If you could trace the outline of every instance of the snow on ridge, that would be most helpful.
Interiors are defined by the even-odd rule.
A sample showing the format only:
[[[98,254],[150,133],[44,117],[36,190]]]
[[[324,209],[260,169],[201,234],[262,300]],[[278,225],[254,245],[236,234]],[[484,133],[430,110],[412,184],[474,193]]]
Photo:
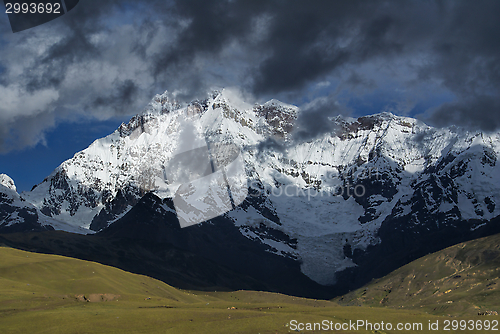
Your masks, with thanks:
[[[276,99],[271,99],[263,104],[263,106],[268,106],[279,107],[287,109],[290,109],[295,111],[299,111],[300,108],[294,105],[285,103]]]
[[[0,184],[14,191],[17,191],[15,184],[12,178],[5,174],[0,174]]]

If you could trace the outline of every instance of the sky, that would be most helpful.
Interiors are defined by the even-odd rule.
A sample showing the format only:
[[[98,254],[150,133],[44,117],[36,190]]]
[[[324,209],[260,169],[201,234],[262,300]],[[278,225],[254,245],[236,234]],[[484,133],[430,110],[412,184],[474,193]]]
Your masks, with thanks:
[[[72,11],[48,23],[16,33],[12,33],[7,15],[0,15],[0,173],[11,175],[20,190],[28,190],[51,173],[53,169],[98,138],[113,132],[121,122],[142,111],[154,95],[168,90],[182,101],[205,98],[210,91],[226,87],[238,88],[253,104],[274,98],[301,107],[300,121],[305,139],[330,130],[323,125],[328,117],[340,114],[358,116],[388,111],[398,115],[415,117],[433,126],[462,126],[474,131],[497,131],[500,127],[500,1],[418,0],[323,1],[307,0],[105,0],[82,0]]]

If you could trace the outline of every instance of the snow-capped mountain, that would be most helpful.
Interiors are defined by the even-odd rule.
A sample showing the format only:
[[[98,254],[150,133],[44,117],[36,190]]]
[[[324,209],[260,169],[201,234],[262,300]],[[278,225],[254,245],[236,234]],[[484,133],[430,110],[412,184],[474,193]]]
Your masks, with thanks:
[[[487,228],[490,220],[500,214],[500,168],[496,163],[500,148],[500,133],[469,132],[459,128],[437,129],[411,118],[385,113],[355,119],[339,116],[330,120],[336,130],[305,142],[293,140],[300,111],[297,107],[272,100],[262,105],[247,104],[232,90],[215,93],[205,100],[182,104],[174,100],[168,93],[157,95],[143,113],[132,118],[128,124],[123,124],[112,134],[95,142],[62,164],[37,187],[20,195],[45,216],[67,223],[76,228],[98,231],[121,219],[137,204],[144,195],[151,192],[161,199],[173,197],[179,186],[165,168],[184,144],[186,136],[196,132],[212,143],[233,143],[241,149],[249,193],[245,201],[226,214],[244,236],[253,241],[267,245],[268,251],[300,262],[302,272],[315,281],[325,285],[334,284],[340,272],[355,271],[367,254],[374,254],[393,239],[411,248],[431,234],[444,238],[440,245],[447,244],[445,231],[452,227],[467,239],[467,231],[477,233]],[[438,244],[412,253],[427,252]]]
[[[24,199],[17,193],[14,181],[7,174],[0,174],[0,233],[13,232],[38,231],[52,230],[57,229],[77,233],[85,233],[85,230],[77,226],[73,226],[69,225],[64,222],[53,219],[44,215],[33,205]]]

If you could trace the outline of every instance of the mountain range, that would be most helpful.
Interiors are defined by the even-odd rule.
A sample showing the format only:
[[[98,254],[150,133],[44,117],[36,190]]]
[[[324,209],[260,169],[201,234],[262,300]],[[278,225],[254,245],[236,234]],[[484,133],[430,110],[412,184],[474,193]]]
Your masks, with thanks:
[[[348,291],[424,255],[463,241],[500,232],[500,171],[496,158],[500,151],[500,134],[466,130],[458,127],[434,128],[416,119],[384,113],[356,118],[337,116],[329,119],[331,130],[314,138],[301,139],[300,108],[274,100],[261,104],[247,104],[236,92],[227,89],[214,92],[206,99],[183,103],[176,101],[169,92],[155,96],[146,109],[105,138],[97,139],[89,147],[63,163],[30,191],[17,194],[14,181],[5,175],[0,175],[0,233],[59,230],[81,234],[94,234],[103,240],[116,238],[171,245],[261,281],[274,270],[283,270],[275,277],[289,277],[291,283],[286,292],[292,293],[307,281],[312,289],[331,288]],[[231,143],[238,147],[244,166],[239,181],[246,185],[247,196],[226,213],[196,225],[180,228],[173,199],[181,186],[167,168],[174,157],[185,150],[185,142],[197,133],[212,147],[218,143]]]

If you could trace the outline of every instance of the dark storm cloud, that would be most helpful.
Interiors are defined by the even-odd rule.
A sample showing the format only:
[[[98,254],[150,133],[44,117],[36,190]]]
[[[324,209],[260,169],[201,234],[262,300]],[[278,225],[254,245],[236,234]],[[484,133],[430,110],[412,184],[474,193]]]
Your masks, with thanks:
[[[489,1],[471,2],[465,1],[454,4],[448,4],[448,9],[452,14],[445,18],[446,22],[438,39],[434,42],[433,47],[435,58],[434,62],[421,70],[421,76],[425,78],[431,77],[435,79],[442,80],[444,85],[457,95],[457,101],[444,104],[429,116],[429,120],[440,126],[454,124],[475,129],[490,130],[500,129],[500,40],[497,35],[500,30],[500,22],[496,15],[500,10],[500,1]]]
[[[285,152],[285,147],[283,143],[278,141],[273,138],[266,138],[266,139],[258,143],[256,147],[257,153],[257,158],[262,159],[264,159],[264,152],[270,150],[275,152],[277,151],[283,153]]]
[[[398,1],[362,2],[333,2],[315,6],[315,2],[294,2],[274,16],[265,49],[272,50],[272,55],[260,64],[255,79],[254,90],[259,93],[298,90],[308,83],[319,80],[345,66],[353,66],[381,59],[388,64],[399,57],[411,59],[423,53],[424,61],[412,69],[423,80],[436,80],[460,98],[456,103],[444,105],[430,120],[442,125],[457,124],[465,126],[472,124],[483,129],[498,128],[499,122],[489,122],[499,117],[490,114],[499,115],[500,41],[497,34],[500,30],[500,20],[496,19],[496,13],[500,12],[500,1],[436,1],[402,2]],[[342,82],[347,88],[354,83],[369,82],[367,78],[358,75]],[[482,108],[483,112],[474,113],[474,108]],[[321,110],[314,115],[322,115]]]
[[[119,114],[133,114],[139,112],[152,96],[167,89],[186,99],[205,97],[206,91],[216,86],[239,86],[251,92],[259,99],[274,97],[294,97],[297,102],[320,82],[332,82],[327,104],[321,99],[307,105],[299,120],[300,137],[307,138],[328,130],[326,119],[347,109],[338,103],[337,94],[344,92],[344,103],[353,95],[376,89],[385,89],[389,78],[411,97],[417,86],[429,86],[428,91],[441,90],[455,96],[456,100],[438,107],[427,113],[428,121],[438,125],[456,124],[484,129],[498,128],[500,71],[500,20],[496,17],[500,11],[500,1],[465,1],[443,0],[401,1],[397,0],[361,1],[208,0],[146,1],[116,0],[85,0],[68,14],[47,24],[15,35],[1,28],[0,44],[8,46],[0,49],[0,77],[0,134],[6,138],[17,128],[22,129],[22,119],[43,115],[46,121],[29,129],[35,133],[19,141],[19,147],[42,139],[46,127],[76,113],[102,119]],[[22,102],[27,94],[33,98],[30,109]]]
[[[270,51],[271,55],[259,65],[253,89],[257,92],[277,92],[287,89],[298,89],[308,81],[313,80],[319,76],[323,76],[336,67],[348,61],[351,56],[351,51],[339,48],[335,44],[335,38],[341,35],[341,28],[348,28],[345,21],[342,17],[354,13],[356,8],[363,9],[359,2],[325,2],[321,5],[309,5],[305,2],[292,2],[279,4],[278,9],[272,17],[268,37],[263,43],[262,48]]]
[[[348,109],[337,103],[334,95],[315,100],[314,102],[304,106],[303,110],[299,114],[297,121],[297,127],[293,137],[297,141],[306,141],[317,137],[325,133],[335,133],[338,129],[332,118],[339,115],[348,115],[350,111]]]
[[[103,96],[99,96],[92,102],[92,107],[99,107],[108,106],[112,108],[118,113],[123,113],[127,110],[127,106],[133,104],[134,99],[137,95],[139,89],[132,80],[128,79],[123,82],[116,84],[116,89],[110,94]]]
[[[498,106],[498,89],[500,82],[500,45],[498,37],[500,22],[495,16],[500,10],[500,1],[407,1],[328,1],[232,1],[228,2],[214,1],[178,1],[173,8],[176,15],[191,22],[187,29],[181,31],[177,44],[169,51],[154,60],[154,73],[160,73],[173,64],[188,62],[198,55],[219,53],[229,42],[238,41],[254,50],[263,50],[260,56],[256,55],[254,66],[248,73],[251,77],[250,89],[257,95],[269,95],[287,92],[299,92],[310,83],[321,80],[345,67],[381,60],[389,64],[399,57],[412,58],[420,54],[424,59],[421,63],[412,67],[421,80],[434,80],[442,82],[442,86],[458,96],[457,103],[442,105],[450,113],[455,113],[452,119],[465,126],[472,122],[484,129],[491,128],[490,117],[486,113],[480,120],[467,109],[476,104],[486,107]],[[259,17],[268,17],[266,29],[260,40],[254,41],[250,37],[253,25]],[[357,73],[342,82],[348,90],[360,84],[375,87],[373,81]],[[429,119],[441,125],[452,123],[439,121],[439,112]],[[318,111],[314,114],[318,116],[322,113]]]
[[[376,85],[373,79],[368,79],[364,78],[358,73],[354,71],[352,71],[349,77],[344,81],[344,85],[349,88],[349,89],[354,90],[359,87],[366,88],[370,89],[376,87]]]
[[[203,1],[193,0],[177,0],[172,8],[171,14],[175,15],[180,19],[188,20],[190,23],[187,28],[181,31],[177,39],[177,42],[170,51],[155,57],[153,64],[153,68],[154,73],[160,73],[166,68],[174,64],[190,62],[197,54],[217,54],[229,43],[235,39],[244,39],[252,30],[252,24],[253,20],[257,15],[261,14],[267,5],[268,1],[259,0],[227,1],[213,1],[207,0]]]
[[[487,131],[493,131],[500,128],[500,98],[484,95],[480,95],[465,101],[461,100],[456,102],[443,104],[432,114],[431,121],[440,126],[444,126],[452,124],[473,129],[479,129]]]
[[[27,74],[27,81],[26,85],[29,91],[37,90],[42,88],[53,87],[58,88],[71,65],[76,63],[88,61],[90,59],[97,59],[101,56],[99,48],[93,45],[90,40],[92,34],[102,32],[107,30],[106,24],[107,16],[112,13],[115,8],[119,8],[119,4],[124,3],[123,1],[112,0],[110,1],[86,0],[84,5],[80,4],[77,8],[77,12],[73,15],[67,15],[60,18],[56,29],[61,29],[63,36],[60,41],[51,45],[41,56],[37,58],[31,67],[27,69],[28,73],[40,68],[45,70],[39,71],[39,75],[35,76]]]

